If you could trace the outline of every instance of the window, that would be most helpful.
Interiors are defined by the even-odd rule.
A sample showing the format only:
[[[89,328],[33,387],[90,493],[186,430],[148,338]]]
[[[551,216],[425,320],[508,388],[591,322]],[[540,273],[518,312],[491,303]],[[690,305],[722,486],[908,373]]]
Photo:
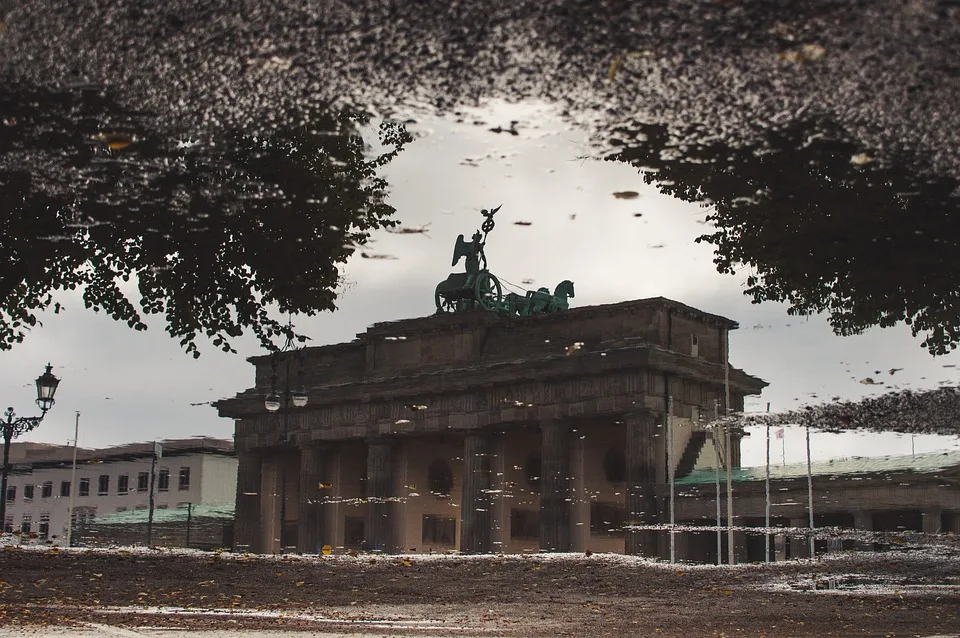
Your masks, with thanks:
[[[53,484],[52,481],[45,481],[41,486],[41,498],[50,498],[52,495],[52,488]]]
[[[137,492],[144,492],[148,491],[149,487],[149,472],[139,472],[137,479]]]
[[[40,538],[47,539],[49,535],[49,531],[50,513],[41,513],[39,520],[38,531]]]
[[[155,508],[157,510],[164,510],[168,508],[168,505],[164,504],[160,505],[156,505]]]
[[[129,491],[129,475],[124,474],[118,476],[117,487],[117,495],[126,495]]]
[[[98,495],[107,495],[109,491],[109,475],[100,475],[98,481]]]
[[[135,511],[139,511],[146,510],[147,508],[147,506],[143,505],[139,505],[134,507]]]
[[[511,539],[535,539],[539,538],[539,513],[533,510],[511,509],[510,520],[510,531]]]
[[[626,515],[626,509],[615,503],[592,502],[591,505],[591,515],[590,530],[592,535],[605,536],[623,536],[624,532],[623,527],[625,523]]]
[[[188,490],[190,486],[190,467],[181,467],[179,471],[178,484],[178,490]]]
[[[90,490],[90,478],[81,478],[79,483],[78,496],[89,496]]]
[[[435,496],[448,497],[453,489],[453,484],[454,480],[452,472],[448,464],[442,460],[438,459],[429,465],[428,474],[428,480],[430,492]]]
[[[425,544],[453,546],[456,544],[456,519],[453,517],[446,517],[434,515],[424,515],[422,522],[422,542]]]
[[[8,486],[7,492],[6,499],[8,503],[15,501],[16,495],[16,486]]]
[[[695,357],[699,357],[699,341],[697,335],[691,335],[691,356]]]
[[[126,507],[117,507],[116,510],[117,513],[121,513],[127,511],[128,508]]]
[[[29,485],[24,485],[23,495],[24,501],[32,501],[34,497],[35,486],[31,484]]]
[[[13,529],[13,515],[6,515],[4,522],[3,531],[7,533],[12,533]]]
[[[21,533],[29,534],[31,532],[32,524],[32,514],[24,514],[22,517],[21,528],[20,526]]]
[[[76,525],[82,526],[90,524],[95,520],[96,514],[96,507],[79,507],[74,509],[74,521]]]
[[[69,497],[71,492],[71,481],[61,481],[60,486],[60,497]]]
[[[158,473],[157,482],[157,487],[158,491],[169,491],[169,486],[170,480],[169,469],[160,469]]]

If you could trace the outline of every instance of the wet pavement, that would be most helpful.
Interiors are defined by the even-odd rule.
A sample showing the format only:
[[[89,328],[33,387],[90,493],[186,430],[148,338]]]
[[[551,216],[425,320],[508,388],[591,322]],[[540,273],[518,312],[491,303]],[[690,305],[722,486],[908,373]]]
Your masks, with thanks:
[[[7,88],[22,83],[49,87],[108,86],[131,108],[151,115],[160,127],[214,139],[221,128],[232,124],[249,131],[268,130],[300,106],[333,102],[403,114],[413,109],[446,111],[487,98],[542,99],[567,106],[570,118],[585,122],[603,138],[621,124],[658,123],[677,131],[699,130],[699,141],[722,139],[731,144],[753,139],[771,126],[804,117],[829,117],[875,154],[908,153],[917,165],[956,176],[960,143],[960,84],[957,80],[960,21],[955,3],[943,0],[833,2],[810,0],[783,5],[759,1],[585,2],[316,2],[300,0],[232,3],[182,0],[153,5],[126,0],[105,3],[60,1],[38,3],[7,0],[0,12],[6,27],[0,34],[0,74]]]

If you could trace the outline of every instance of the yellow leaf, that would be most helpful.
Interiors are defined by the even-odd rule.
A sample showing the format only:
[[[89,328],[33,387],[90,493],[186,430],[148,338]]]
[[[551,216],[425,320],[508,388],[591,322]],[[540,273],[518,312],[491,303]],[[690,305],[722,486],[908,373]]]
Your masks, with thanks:
[[[412,564],[411,560],[405,559],[401,563],[405,566],[411,566]]]
[[[305,583],[304,581],[298,581],[294,584],[298,587],[302,587]]]
[[[112,150],[121,150],[126,148],[132,144],[134,140],[132,136],[119,133],[102,133],[97,136],[103,142]]]
[[[608,81],[613,81],[615,77],[617,71],[623,60],[623,56],[619,56],[614,59],[609,68],[608,73]]]

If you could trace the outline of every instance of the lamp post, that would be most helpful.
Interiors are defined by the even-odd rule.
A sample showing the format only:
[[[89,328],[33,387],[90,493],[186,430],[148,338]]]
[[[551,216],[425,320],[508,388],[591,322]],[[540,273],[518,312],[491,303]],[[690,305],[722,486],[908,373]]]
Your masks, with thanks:
[[[3,450],[3,462],[0,483],[0,527],[5,530],[6,505],[9,469],[9,452],[12,439],[32,430],[38,426],[47,412],[55,403],[54,396],[60,380],[51,373],[52,367],[48,362],[45,372],[36,379],[37,397],[36,402],[41,410],[41,415],[34,417],[17,417],[12,407],[8,407],[4,414],[6,419],[2,424]]]
[[[292,337],[291,326],[288,326],[288,336],[283,348],[273,353],[271,363],[272,368],[270,392],[265,397],[264,405],[269,413],[280,413],[281,428],[280,443],[285,452],[289,444],[288,435],[288,421],[291,406],[299,409],[307,405],[308,398],[303,382],[304,347],[294,347]],[[280,480],[279,544],[280,553],[284,553],[286,548],[285,520],[286,516],[286,477],[287,469],[285,464],[280,465]],[[298,368],[297,385],[291,388],[291,354],[297,358]],[[278,368],[282,359],[285,369],[282,393],[278,393],[277,383],[278,377]]]

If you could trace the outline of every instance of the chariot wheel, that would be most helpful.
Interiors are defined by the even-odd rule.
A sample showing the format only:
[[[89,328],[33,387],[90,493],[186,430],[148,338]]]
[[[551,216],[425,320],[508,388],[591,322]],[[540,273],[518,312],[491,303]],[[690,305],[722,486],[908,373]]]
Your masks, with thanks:
[[[493,275],[487,271],[483,271],[478,274],[474,285],[475,299],[480,308],[487,310],[498,310],[503,306],[502,287],[498,279]]]

